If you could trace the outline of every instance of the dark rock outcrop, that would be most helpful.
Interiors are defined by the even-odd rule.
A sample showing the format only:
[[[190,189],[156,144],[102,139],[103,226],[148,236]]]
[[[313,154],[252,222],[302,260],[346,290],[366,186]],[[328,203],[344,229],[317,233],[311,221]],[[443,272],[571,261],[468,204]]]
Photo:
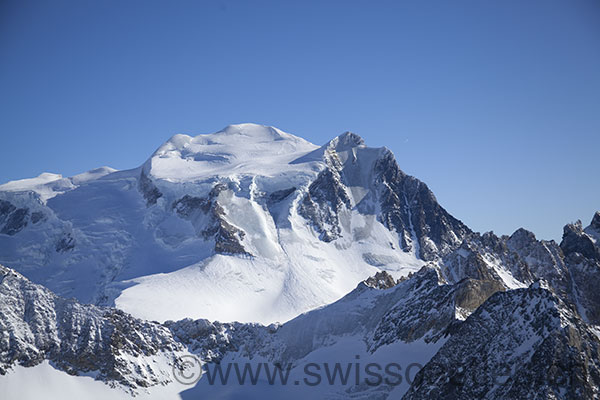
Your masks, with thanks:
[[[573,253],[579,253],[588,258],[598,260],[600,261],[600,249],[595,244],[593,239],[583,231],[581,220],[576,222],[565,226],[562,241],[560,246],[564,254],[567,256]]]
[[[299,214],[311,222],[320,235],[320,239],[326,242],[330,242],[340,237],[342,231],[339,218],[342,210],[351,208],[350,199],[337,171],[327,168],[319,174],[317,178],[309,186],[307,194],[302,201],[298,210]]]
[[[584,322],[550,291],[537,284],[529,288],[494,294],[456,329],[452,336],[416,376],[404,399],[421,399],[425,398],[450,399],[596,398],[600,385],[600,341]]]
[[[164,195],[159,190],[150,179],[142,169],[138,183],[138,187],[143,196],[146,201],[146,205],[149,207],[156,204],[158,199]]]
[[[198,197],[186,195],[173,203],[172,208],[181,217],[189,220],[193,223],[199,219],[204,222],[207,218],[207,223],[200,223],[199,232],[200,236],[206,239],[213,239],[215,243],[214,247],[215,253],[226,254],[235,254],[251,256],[245,249],[242,243],[245,233],[240,229],[229,223],[225,218],[225,210],[218,202],[217,197],[222,191],[227,190],[227,186],[223,184],[216,184],[207,197]]]
[[[487,280],[465,279],[456,285],[454,296],[455,298],[455,305],[461,309],[470,312],[475,310],[496,292],[505,291],[505,287],[499,282],[494,280]]]
[[[395,286],[397,282],[390,274],[385,271],[381,271],[370,277],[364,281],[363,281],[365,285],[372,288],[379,289],[388,289]]]
[[[38,365],[44,360],[50,360],[60,369],[75,375],[92,371],[97,373],[96,379],[118,383],[133,388],[164,384],[171,381],[170,370],[159,375],[155,365],[156,357],[174,360],[174,352],[183,351],[183,346],[176,342],[168,329],[156,323],[139,320],[119,310],[86,305],[56,296],[48,290],[31,282],[11,269],[0,265],[0,331],[4,333],[0,339],[0,376],[16,364],[28,367]]]
[[[227,353],[239,352],[252,358],[258,354],[263,354],[267,344],[271,337],[278,329],[278,325],[263,326],[259,324],[243,323],[236,322],[228,323],[213,322],[203,319],[194,320],[190,319],[185,319],[178,321],[167,321],[163,324],[170,330],[177,341],[183,344],[192,352],[198,355],[203,361],[218,363]]]
[[[275,191],[270,194],[269,194],[267,202],[270,204],[278,203],[286,198],[296,191],[298,189],[295,187],[291,187],[291,188]]]
[[[55,249],[58,253],[63,253],[74,249],[75,247],[75,240],[71,234],[69,233],[65,233],[56,244]]]
[[[18,208],[8,201],[4,200],[0,200],[0,227],[1,225],[0,233],[10,235],[14,235],[16,234],[26,227],[30,219],[30,213],[28,208]]]
[[[407,300],[392,306],[384,314],[373,333],[371,339],[370,349],[374,350],[380,346],[393,343],[399,340],[410,342],[421,339],[427,342],[435,342],[448,333],[451,328],[458,324],[497,291],[505,290],[503,286],[497,282],[493,281],[466,279],[456,284],[448,284],[444,283],[437,269],[427,266],[405,280],[397,284],[406,287],[403,297]]]
[[[460,221],[453,217],[444,209],[440,206],[433,194],[425,184],[417,179],[402,172],[398,166],[392,153],[388,151],[385,155],[376,162],[375,167],[377,177],[376,184],[378,188],[381,207],[380,220],[385,226],[398,232],[402,239],[401,246],[406,251],[412,250],[414,246],[418,246],[418,255],[424,260],[429,261],[444,256],[460,245],[462,241],[472,231]]]

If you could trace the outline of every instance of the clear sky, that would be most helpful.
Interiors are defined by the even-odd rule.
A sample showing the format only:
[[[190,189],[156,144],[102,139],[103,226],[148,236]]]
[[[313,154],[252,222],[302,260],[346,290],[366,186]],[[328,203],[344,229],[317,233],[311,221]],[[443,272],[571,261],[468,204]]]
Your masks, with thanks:
[[[71,175],[103,165],[125,170],[140,165],[162,143],[175,133],[195,134],[213,132],[231,123],[254,122],[274,126],[320,144],[347,130],[360,134],[370,146],[386,146],[394,152],[402,169],[426,182],[444,207],[475,230],[509,234],[521,226],[534,231],[538,237],[560,239],[563,224],[581,218],[586,225],[600,205],[600,0],[464,1],[171,1],[1,0],[0,9],[0,182],[34,176],[44,171]]]

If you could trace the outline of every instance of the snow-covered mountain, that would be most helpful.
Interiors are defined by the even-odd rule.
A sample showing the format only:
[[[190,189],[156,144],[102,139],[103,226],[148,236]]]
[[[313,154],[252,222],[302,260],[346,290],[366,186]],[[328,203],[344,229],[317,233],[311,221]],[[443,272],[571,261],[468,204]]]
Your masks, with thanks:
[[[105,167],[70,179],[48,174],[36,178],[0,185],[0,261],[63,296],[76,298],[82,302],[115,306],[140,317],[162,321],[189,317],[215,320],[271,323],[282,322],[311,309],[336,300],[353,288],[359,281],[383,269],[399,278],[417,270],[428,260],[434,260],[456,248],[470,230],[440,207],[426,185],[402,172],[388,149],[367,147],[359,136],[348,132],[319,147],[272,127],[244,124],[229,127],[214,134],[196,136],[176,135],[163,145],[138,169],[116,172]]]
[[[598,349],[600,330],[600,211],[585,229],[580,221],[565,226],[562,243],[540,240],[523,228],[508,236],[474,232],[444,210],[424,183],[402,172],[389,149],[367,147],[359,136],[346,132],[320,147],[271,127],[245,124],[230,126],[217,133],[197,136],[175,135],[138,168],[122,172],[104,167],[67,179],[53,173],[0,185],[0,262],[10,268],[0,267],[0,375],[0,394],[13,394],[25,380],[46,378],[73,393],[88,393],[94,378],[117,388],[93,387],[98,399],[133,395],[167,398],[263,398],[267,397],[318,398],[531,398],[597,398],[600,384]],[[203,377],[195,387],[179,387],[171,375],[178,356],[194,354],[209,366],[232,363],[290,365],[290,381],[303,382],[307,365],[333,363],[360,365],[418,364],[425,367],[410,381],[370,385],[357,378],[356,383],[325,385],[273,385],[263,380],[254,385],[213,386]]]

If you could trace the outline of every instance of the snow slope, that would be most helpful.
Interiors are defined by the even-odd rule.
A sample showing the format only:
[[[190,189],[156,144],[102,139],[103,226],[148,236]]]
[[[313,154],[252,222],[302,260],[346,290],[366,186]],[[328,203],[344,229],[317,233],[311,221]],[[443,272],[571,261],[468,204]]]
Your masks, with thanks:
[[[177,400],[181,399],[180,393],[189,388],[175,381],[166,386],[161,386],[138,390],[133,398],[132,393],[120,387],[112,387],[101,381],[94,380],[92,376],[73,376],[54,368],[50,362],[46,361],[34,367],[17,367],[7,375],[0,378],[0,399],[12,399],[35,400],[39,399],[54,400],[74,400],[78,399],[93,400],[115,400],[148,399]]]

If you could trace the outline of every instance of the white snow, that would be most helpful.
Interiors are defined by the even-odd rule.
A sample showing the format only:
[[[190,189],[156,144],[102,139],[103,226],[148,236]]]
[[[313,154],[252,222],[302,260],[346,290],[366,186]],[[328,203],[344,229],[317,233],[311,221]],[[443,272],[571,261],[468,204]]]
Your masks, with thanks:
[[[71,182],[67,179],[63,178],[61,174],[47,173],[41,173],[38,177],[13,181],[0,185],[0,191],[14,192],[29,191],[33,191],[39,194],[40,198],[43,202],[67,190],[74,188]]]
[[[70,178],[74,185],[80,185],[84,183],[99,179],[107,175],[117,171],[116,169],[109,167],[105,166],[103,167],[97,168],[74,176]]]
[[[506,286],[510,289],[526,288],[528,285],[520,281],[514,277],[510,271],[503,267],[500,261],[493,257],[487,255],[484,259],[489,266],[495,271],[502,280]]]
[[[116,171],[116,170],[109,167],[102,167],[80,174],[74,176],[70,178],[65,178],[59,174],[45,172],[34,178],[11,181],[4,184],[0,185],[0,192],[27,192],[29,191],[37,193],[43,203],[52,198],[67,191],[75,189],[79,185],[95,180]]]
[[[251,124],[230,125],[218,133],[199,135],[195,137],[179,134],[174,136],[157,150],[146,164],[151,176],[171,182],[200,181],[207,178],[217,176],[250,175],[269,176],[285,173],[292,175],[305,169],[305,166],[300,166],[290,163],[295,159],[318,147],[303,139],[281,131],[277,128]]]
[[[52,400],[117,400],[150,399],[180,400],[179,393],[189,387],[174,382],[165,386],[158,386],[147,389],[140,389],[136,392],[134,397],[130,390],[121,386],[111,387],[103,382],[94,380],[92,376],[73,376],[54,368],[48,361],[44,361],[35,367],[27,367],[17,366],[6,375],[0,378],[0,399],[12,399],[35,400],[39,399]]]
[[[46,184],[63,178],[63,175],[45,172],[34,178],[30,178],[26,179],[11,181],[7,183],[0,185],[0,190],[7,191],[15,191],[30,190],[34,190],[39,187]]]

